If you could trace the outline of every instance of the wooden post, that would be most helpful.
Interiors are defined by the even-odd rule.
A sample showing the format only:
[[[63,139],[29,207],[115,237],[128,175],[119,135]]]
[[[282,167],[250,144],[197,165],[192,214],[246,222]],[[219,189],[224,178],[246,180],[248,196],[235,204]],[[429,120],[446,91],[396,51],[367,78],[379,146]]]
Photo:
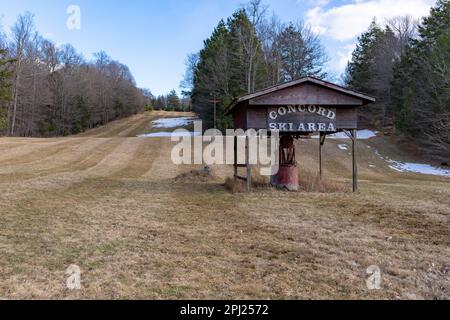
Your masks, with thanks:
[[[354,129],[352,131],[352,148],[353,168],[353,192],[357,192],[358,190],[358,180],[357,161],[356,149],[357,145],[357,131],[358,130]]]
[[[217,129],[217,101],[214,93],[214,129]]]
[[[246,178],[247,186],[247,192],[251,192],[252,178],[252,170],[250,162],[250,137],[248,136],[246,136],[246,162],[247,174]]]
[[[326,136],[326,134],[322,132],[320,132],[319,145],[319,165],[320,177],[321,179],[323,174],[322,155],[322,149],[325,142]]]
[[[238,150],[238,138],[236,135],[234,138],[234,179],[237,180],[238,174],[238,156],[237,152]]]
[[[322,132],[320,132],[319,139],[319,173],[321,179],[322,177],[322,143],[321,145],[322,137]]]

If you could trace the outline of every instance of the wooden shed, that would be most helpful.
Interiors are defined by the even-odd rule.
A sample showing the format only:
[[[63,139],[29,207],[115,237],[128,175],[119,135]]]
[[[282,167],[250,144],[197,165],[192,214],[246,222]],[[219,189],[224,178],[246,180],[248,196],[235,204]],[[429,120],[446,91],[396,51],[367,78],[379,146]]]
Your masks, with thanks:
[[[230,105],[226,112],[227,115],[232,115],[235,129],[252,130],[266,129],[272,131],[276,130],[282,135],[296,138],[314,133],[319,133],[320,139],[319,147],[320,153],[320,173],[322,173],[322,147],[328,134],[340,132],[346,132],[353,142],[353,190],[357,190],[356,146],[358,122],[358,108],[376,101],[374,97],[325,81],[311,77],[305,77],[298,80],[286,83],[240,97]]]

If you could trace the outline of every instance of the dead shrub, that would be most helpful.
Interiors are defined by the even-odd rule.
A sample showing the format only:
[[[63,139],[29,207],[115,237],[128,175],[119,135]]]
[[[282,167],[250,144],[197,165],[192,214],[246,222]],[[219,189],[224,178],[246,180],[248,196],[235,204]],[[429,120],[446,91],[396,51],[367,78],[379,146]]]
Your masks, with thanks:
[[[227,178],[224,186],[228,190],[233,194],[246,192],[246,186],[247,186],[245,181],[239,179],[229,178],[231,177]],[[252,188],[255,189],[267,189],[271,187],[270,182],[270,178],[265,176],[260,175],[258,171],[253,173],[252,180]]]
[[[266,189],[271,187],[270,178],[271,177],[266,176],[262,176],[259,172],[259,170],[256,170],[256,172],[253,172],[252,181],[252,186],[253,188],[262,189]]]
[[[320,174],[307,171],[301,171],[299,178],[299,186],[300,190],[305,192],[328,193],[344,193],[349,191],[349,187],[345,184],[341,182],[334,181],[323,177],[321,179]]]
[[[234,194],[238,193],[242,193],[246,191],[246,185],[244,181],[228,177],[224,185],[227,190]]]
[[[336,181],[326,178],[320,178],[320,174],[307,171],[302,171],[299,176],[299,190],[304,192],[319,193],[345,193],[350,191],[350,187],[345,183]],[[270,177],[260,175],[258,170],[253,172],[252,181],[252,188],[255,189],[262,190],[271,188]],[[246,182],[242,180],[229,177],[224,184],[225,188],[234,194],[246,192]]]

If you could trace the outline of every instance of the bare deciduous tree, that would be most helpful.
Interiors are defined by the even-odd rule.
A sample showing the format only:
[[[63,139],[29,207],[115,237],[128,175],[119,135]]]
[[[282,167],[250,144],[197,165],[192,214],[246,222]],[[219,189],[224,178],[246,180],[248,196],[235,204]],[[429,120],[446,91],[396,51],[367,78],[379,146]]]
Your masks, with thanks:
[[[14,135],[15,131],[18,102],[21,82],[21,77],[22,67],[24,60],[25,51],[27,44],[33,36],[35,32],[34,25],[34,18],[30,12],[19,16],[16,23],[12,29],[12,35],[13,39],[9,50],[15,55],[16,62],[14,68],[13,95],[13,99],[12,106],[8,110],[8,122],[10,125],[10,134]]]
[[[64,135],[80,132],[99,124],[105,124],[111,120],[136,113],[143,110],[146,99],[136,85],[135,81],[129,70],[125,65],[113,60],[105,52],[100,52],[93,63],[88,62],[70,45],[57,46],[52,42],[39,36],[34,27],[33,16],[28,13],[20,16],[12,29],[12,38],[8,43],[8,58],[14,61],[11,69],[13,73],[12,86],[12,100],[8,105],[6,126],[8,134],[12,136],[47,136]]]

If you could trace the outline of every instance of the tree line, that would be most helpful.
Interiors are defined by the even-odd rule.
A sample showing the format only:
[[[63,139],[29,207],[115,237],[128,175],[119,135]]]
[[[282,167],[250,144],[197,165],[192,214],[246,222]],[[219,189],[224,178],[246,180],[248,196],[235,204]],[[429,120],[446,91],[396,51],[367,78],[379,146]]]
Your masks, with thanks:
[[[87,61],[70,44],[59,46],[43,37],[36,31],[32,14],[26,13],[19,16],[8,38],[0,29],[0,134],[12,136],[57,136],[79,133],[87,129],[106,124],[113,120],[143,111],[145,104],[149,102],[152,96],[137,87],[134,79],[128,67],[114,60],[102,51],[95,54],[93,61]]]
[[[226,21],[220,21],[210,37],[204,41],[204,48],[198,53],[189,55],[186,61],[187,69],[184,80],[181,85],[184,90],[184,94],[192,99],[192,110],[200,115],[206,128],[216,127],[222,129],[231,127],[231,119],[224,115],[225,108],[237,97],[243,94],[250,93],[269,86],[296,79],[305,76],[314,76],[322,79],[328,75],[323,71],[328,58],[318,38],[312,31],[310,27],[301,22],[282,23],[276,16],[268,17],[268,7],[263,5],[261,0],[252,0],[242,8],[238,10]],[[216,114],[216,123],[214,123],[214,114]],[[213,111],[216,104],[216,112]]]
[[[363,113],[371,124],[389,134],[397,132],[413,139],[430,154],[444,162],[448,162],[450,153],[450,2],[446,0],[438,0],[430,15],[419,22],[407,17],[389,20],[386,25],[382,27],[374,21],[366,33],[361,35],[345,76],[345,83],[350,87],[374,95],[377,99],[377,103],[367,106]]]
[[[146,107],[147,111],[155,110],[172,111],[183,112],[187,112],[191,111],[191,105],[189,97],[184,96],[180,98],[176,91],[172,89],[168,94],[160,95],[156,97],[152,97],[151,101],[147,108]]]

